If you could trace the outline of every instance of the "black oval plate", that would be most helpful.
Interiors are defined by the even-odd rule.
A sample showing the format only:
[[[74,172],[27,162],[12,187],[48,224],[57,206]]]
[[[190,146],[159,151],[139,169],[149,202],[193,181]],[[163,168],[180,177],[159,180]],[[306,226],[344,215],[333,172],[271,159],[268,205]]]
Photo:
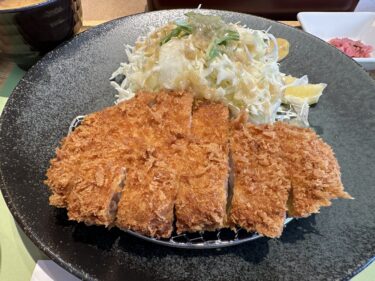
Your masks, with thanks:
[[[113,104],[115,92],[108,80],[111,74],[125,58],[123,44],[133,44],[138,35],[145,34],[149,26],[158,26],[168,21],[182,16],[186,10],[173,10],[142,14],[126,17],[100,26],[78,36],[63,46],[48,54],[26,74],[11,96],[1,117],[0,154],[1,189],[11,211],[19,224],[39,248],[60,265],[83,279],[117,280],[324,280],[346,278],[375,254],[375,190],[374,186],[375,134],[375,82],[353,61],[332,47],[318,39],[293,28],[268,20],[238,13],[215,11],[209,13],[221,15],[228,22],[240,22],[254,29],[266,29],[272,27],[271,31],[275,36],[287,38],[291,44],[290,56],[280,64],[283,71],[296,76],[307,74],[312,82],[326,82],[328,86],[318,105],[311,109],[310,121],[317,131],[333,148],[341,166],[343,183],[355,200],[336,200],[331,208],[323,208],[319,215],[291,222],[280,239],[262,239],[241,245],[219,250],[192,251],[173,249],[146,242],[115,229],[107,230],[101,227],[90,227],[67,220],[66,213],[48,205],[49,190],[43,184],[48,163],[61,139],[67,132],[70,122],[75,116],[89,113]]]

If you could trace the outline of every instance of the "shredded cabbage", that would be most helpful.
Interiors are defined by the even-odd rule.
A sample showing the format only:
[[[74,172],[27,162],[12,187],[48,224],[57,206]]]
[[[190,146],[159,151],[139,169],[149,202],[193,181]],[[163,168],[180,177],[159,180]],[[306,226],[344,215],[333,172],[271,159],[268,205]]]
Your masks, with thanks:
[[[139,38],[134,46],[126,46],[127,63],[122,63],[119,69],[112,74],[111,81],[120,73],[126,77],[120,84],[114,81],[110,82],[118,92],[118,102],[132,98],[138,90],[157,92],[162,89],[181,90],[188,90],[195,94],[197,98],[204,98],[222,102],[228,105],[234,115],[245,109],[249,114],[249,119],[255,123],[269,123],[275,120],[276,112],[281,103],[282,93],[285,87],[283,80],[284,74],[280,72],[277,61],[278,57],[277,43],[274,37],[268,31],[254,30],[238,24],[227,24],[219,17],[190,12],[186,14],[186,18],[167,24],[150,32],[147,36]]]

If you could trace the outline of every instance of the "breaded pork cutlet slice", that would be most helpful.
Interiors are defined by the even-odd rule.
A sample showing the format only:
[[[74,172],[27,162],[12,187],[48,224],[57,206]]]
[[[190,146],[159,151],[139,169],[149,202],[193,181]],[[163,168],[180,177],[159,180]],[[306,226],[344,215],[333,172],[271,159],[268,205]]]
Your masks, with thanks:
[[[103,157],[103,150],[108,151],[108,144],[105,143],[105,136],[116,126],[115,122],[119,115],[118,107],[107,108],[100,112],[93,113],[87,116],[81,125],[71,134],[62,140],[61,145],[56,151],[56,157],[50,161],[50,166],[47,172],[47,178],[45,182],[50,188],[52,192],[50,199],[50,204],[59,207],[68,207],[68,197],[73,188],[80,182],[85,182],[85,174],[80,173],[81,163],[91,163],[94,159]],[[95,169],[94,164],[91,169]],[[113,143],[117,140],[113,140]]]
[[[228,108],[222,104],[209,102],[203,102],[193,111],[192,122],[192,134],[189,141],[186,144],[186,148],[181,150],[183,153],[174,160],[181,159],[174,167],[178,171],[180,183],[178,194],[175,207],[177,233],[214,230],[224,227],[226,219],[227,189],[229,168],[228,159],[229,115]]]
[[[148,236],[161,238],[166,238],[170,237],[173,227],[174,216],[173,212],[178,186],[175,172],[166,162],[156,159],[151,156],[143,162],[139,162],[130,169],[127,173],[124,192],[119,204],[116,221],[116,225],[122,229],[129,229]]]
[[[142,138],[138,130],[131,129],[141,127],[146,120],[150,119],[150,110],[147,105],[156,99],[154,94],[142,93],[130,101],[87,115],[80,126],[62,141],[61,147],[56,150],[56,158],[51,160],[51,165],[47,172],[47,178],[45,182],[51,189],[50,204],[59,207],[67,207],[69,219],[84,222],[88,224],[97,224],[110,225],[115,218],[116,206],[125,179],[126,169],[129,164],[139,158],[142,153],[153,140],[150,129],[146,128],[144,133],[146,137]],[[137,111],[137,115],[132,114]]]
[[[320,207],[332,205],[330,200],[337,198],[352,198],[349,194],[345,192],[341,180],[340,168],[332,150],[330,146],[324,142],[312,129],[301,128],[289,125],[278,121],[275,125],[275,130],[279,138],[283,159],[287,168],[287,172],[292,186],[288,207],[288,215],[294,217],[305,217],[319,212]]]
[[[61,146],[56,152],[56,158],[51,160],[51,165],[47,172],[46,184],[51,188],[50,204],[59,207],[67,207],[70,220],[82,221],[88,224],[101,224],[108,225],[113,222],[115,213],[114,209],[119,196],[120,185],[116,188],[110,180],[121,182],[124,180],[123,176],[129,161],[133,161],[148,144],[153,142],[153,136],[142,131],[143,135],[131,128],[139,128],[151,118],[149,104],[155,100],[155,94],[141,93],[131,100],[88,115],[77,129],[63,140]],[[108,169],[106,163],[111,163],[112,168]],[[144,131],[151,132],[150,128],[144,128]],[[113,194],[109,190],[116,190]]]
[[[138,167],[139,163],[143,163],[156,148],[171,143],[176,139],[176,135],[185,135],[187,131],[179,128],[185,115],[190,117],[190,113],[177,112],[180,108],[167,111],[164,106],[177,105],[185,100],[191,104],[192,97],[188,94],[162,92],[157,94],[149,93],[139,93],[133,99],[88,115],[77,129],[62,141],[62,145],[57,151],[57,157],[51,161],[51,166],[48,170],[46,183],[51,189],[53,193],[50,198],[50,204],[59,207],[67,207],[69,219],[86,222],[88,224],[98,224],[109,225],[113,224],[117,209],[117,204],[127,176],[133,167]],[[169,114],[175,114],[175,120],[164,122],[165,118],[169,120]]]
[[[154,140],[142,138],[138,130],[130,130],[134,127],[143,126],[142,122],[150,115],[150,111],[147,105],[155,100],[155,94],[141,93],[131,100],[116,106],[109,107],[97,112],[87,115],[81,125],[77,128],[68,136],[62,140],[61,145],[56,151],[56,157],[50,161],[51,164],[47,172],[47,180],[44,182],[51,188],[52,194],[50,198],[50,204],[59,207],[67,207],[67,200],[72,188],[74,187],[77,181],[81,181],[78,174],[80,165],[93,159],[106,157],[112,150],[114,155],[118,155],[117,151],[122,150],[126,151],[125,156],[128,158],[135,158],[141,146],[145,146]],[[95,164],[91,167],[95,170]]]
[[[233,225],[239,226],[250,232],[255,231],[263,235],[274,238],[281,235],[286,215],[288,195],[290,188],[290,183],[287,179],[286,170],[280,158],[280,143],[272,125],[264,125],[258,126],[250,124],[245,124],[239,120],[233,121],[230,144],[233,166],[234,183],[233,196],[229,213],[229,222]]]
[[[191,115],[193,96],[187,93],[181,93],[179,94],[172,94],[158,95],[152,107],[152,114],[154,117],[152,124],[158,137],[155,141],[153,149],[148,151],[143,163],[131,166],[129,168],[124,190],[118,206],[118,211],[116,221],[116,225],[122,229],[131,229],[148,236],[159,237],[170,237],[173,227],[173,212],[179,184],[175,170],[170,159],[173,159],[175,152],[173,148],[185,138],[189,133],[191,125]]]
[[[70,193],[67,206],[69,219],[92,225],[96,224],[108,226],[112,224],[115,218],[118,202],[125,183],[126,173],[126,168],[115,160],[110,158],[97,158],[82,163],[79,168],[79,175],[76,184]]]

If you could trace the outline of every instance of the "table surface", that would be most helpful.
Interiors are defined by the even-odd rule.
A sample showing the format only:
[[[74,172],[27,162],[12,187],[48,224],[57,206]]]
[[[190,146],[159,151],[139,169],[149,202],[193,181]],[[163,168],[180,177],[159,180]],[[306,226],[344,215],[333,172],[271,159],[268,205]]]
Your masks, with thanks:
[[[5,281],[10,280],[30,280],[37,261],[41,260],[49,259],[36,247],[16,224],[6,205],[2,195],[0,193],[0,279]],[[101,10],[92,2],[96,2],[99,5],[103,5],[101,0],[82,0],[85,13],[83,30],[87,29],[122,15],[126,15],[144,11],[145,9],[145,0],[135,1],[126,1],[123,3],[128,3],[124,11],[116,9],[112,9],[112,14],[108,7],[115,7],[110,5],[103,6],[103,13],[101,18],[96,17],[91,7],[95,6],[95,10]],[[0,112],[1,112],[9,96],[25,72],[20,69],[9,61],[0,61]],[[366,281],[375,280],[375,262],[363,271],[354,277],[352,281]],[[295,21],[283,22],[292,26],[299,27],[299,22]],[[108,0],[108,2],[114,2],[118,0]],[[375,73],[372,74],[375,79]]]

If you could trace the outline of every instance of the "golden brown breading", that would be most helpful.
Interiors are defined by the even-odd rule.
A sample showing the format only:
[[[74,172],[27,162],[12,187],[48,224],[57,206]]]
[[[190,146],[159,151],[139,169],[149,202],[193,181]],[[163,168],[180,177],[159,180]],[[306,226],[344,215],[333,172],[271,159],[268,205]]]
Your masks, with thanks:
[[[149,153],[153,152],[156,156],[157,147],[162,146],[168,147],[179,137],[186,135],[189,131],[191,110],[192,96],[186,93],[174,93],[162,92],[157,94],[149,93],[138,93],[135,98],[87,116],[82,124],[71,134],[63,140],[61,147],[57,151],[57,157],[51,161],[51,166],[48,170],[46,184],[50,186],[53,193],[50,198],[50,204],[60,207],[67,207],[69,218],[90,224],[94,223],[99,224],[109,225],[113,222],[116,205],[122,187],[121,183],[128,172],[132,176],[132,168],[137,168],[149,158]],[[175,200],[175,195],[170,197]]]
[[[130,229],[148,236],[155,237],[162,237],[166,238],[170,236],[173,229],[173,221],[174,217],[173,210],[178,187],[175,172],[166,163],[151,157],[144,162],[131,168],[127,174],[124,192],[119,204],[116,222],[117,226],[123,229]]]
[[[229,112],[227,107],[222,104],[218,103],[210,102],[201,102],[198,106],[193,112],[192,125],[192,136],[196,142],[201,143],[216,143],[223,147],[227,152],[229,148],[228,146],[229,140]]]
[[[320,207],[331,205],[330,199],[339,198],[352,198],[344,190],[341,182],[339,165],[330,146],[323,142],[313,130],[296,127],[279,121],[273,125],[264,125],[258,126],[244,123],[244,118],[238,118],[242,120],[234,122],[232,127],[231,148],[234,165],[234,193],[230,213],[230,219],[233,224],[238,225],[250,231],[255,231],[269,237],[277,237],[281,235],[285,214],[285,210],[288,209],[288,215],[294,217],[305,217],[313,213],[317,213]]]
[[[245,124],[241,126],[234,123],[231,138],[231,150],[234,167],[234,185],[233,196],[230,209],[230,222],[243,228],[249,231],[255,231],[269,237],[278,237],[281,235],[286,214],[288,196],[290,188],[290,183],[287,179],[286,170],[280,158],[280,144],[277,136],[273,129],[272,125],[266,125],[258,126],[250,124]]]
[[[94,224],[101,224],[108,226],[113,223],[116,215],[117,203],[123,189],[126,175],[126,168],[120,165],[112,159],[99,158],[101,159],[94,159],[90,162],[86,161],[80,165],[76,184],[68,196],[68,215],[70,220],[75,220],[79,222],[84,222],[89,225]]]
[[[119,112],[117,107],[104,109],[100,112],[91,114],[86,117],[82,125],[62,141],[61,147],[56,150],[56,158],[51,160],[51,165],[47,172],[47,179],[45,182],[51,189],[53,193],[50,198],[50,204],[59,207],[67,207],[68,203],[68,197],[72,189],[77,183],[82,181],[80,171],[80,166],[82,162],[86,162],[90,163],[94,159],[103,157],[103,149],[110,150],[106,148],[110,145],[105,143],[105,135],[108,134],[109,130],[116,125],[109,120],[115,120]]]
[[[115,224],[122,229],[131,229],[145,235],[166,238],[172,234],[175,207],[177,232],[215,230],[227,226],[226,214],[228,193],[227,188],[229,168],[229,138],[233,162],[234,192],[229,211],[229,223],[271,237],[280,237],[287,208],[289,216],[302,217],[318,212],[320,207],[329,206],[334,198],[352,198],[343,190],[339,166],[331,148],[310,129],[303,129],[283,123],[258,126],[246,123],[246,115],[242,115],[230,125],[228,108],[221,104],[207,101],[198,103],[192,115],[192,94],[181,92],[160,92],[158,93],[138,93],[133,99],[88,115],[77,129],[63,140],[48,170],[46,183],[51,189],[50,204],[59,207],[67,207],[69,219],[107,226]]]
[[[341,181],[340,168],[332,150],[330,146],[322,141],[316,133],[312,130],[291,126],[278,121],[275,125],[275,130],[280,140],[282,155],[284,161],[287,168],[288,176],[292,185],[291,195],[288,207],[288,214],[293,217],[305,217],[318,212],[320,207],[332,205],[330,200],[337,198],[352,198],[349,194],[345,192]]]
[[[137,164],[133,163],[129,170],[124,191],[119,203],[116,224],[119,227],[125,229],[133,229],[140,233],[151,236],[160,237],[169,237],[172,231],[173,217],[173,209],[177,194],[179,184],[176,175],[176,171],[171,165],[171,160],[175,151],[171,148],[176,146],[180,139],[188,135],[190,131],[191,113],[193,97],[188,93],[176,95],[161,95],[160,92],[152,105],[153,109],[152,114],[154,120],[144,125],[154,128],[149,132],[154,138],[152,145],[152,149],[147,150],[149,151],[144,163]]]
[[[176,225],[178,233],[211,230],[215,230],[223,227],[226,219],[227,189],[229,168],[228,162],[229,113],[226,106],[216,103],[208,102],[206,103],[201,103],[197,109],[193,112],[192,123],[192,135],[190,140],[179,150],[183,152],[173,160],[180,161],[173,166],[177,169],[180,179],[180,185],[175,207],[176,213]]]

